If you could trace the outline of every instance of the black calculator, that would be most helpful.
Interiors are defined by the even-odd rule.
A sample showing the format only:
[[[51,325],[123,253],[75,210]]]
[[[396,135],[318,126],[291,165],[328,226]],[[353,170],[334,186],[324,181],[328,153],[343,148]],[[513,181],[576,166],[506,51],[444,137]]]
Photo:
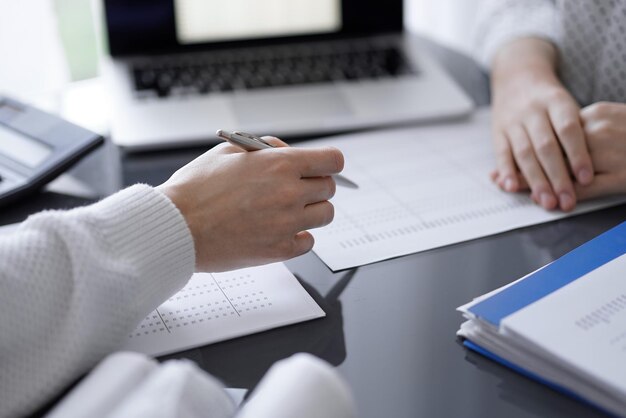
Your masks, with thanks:
[[[58,117],[12,99],[0,95],[0,207],[38,189],[65,171],[82,157],[104,142],[101,136],[64,120]]]

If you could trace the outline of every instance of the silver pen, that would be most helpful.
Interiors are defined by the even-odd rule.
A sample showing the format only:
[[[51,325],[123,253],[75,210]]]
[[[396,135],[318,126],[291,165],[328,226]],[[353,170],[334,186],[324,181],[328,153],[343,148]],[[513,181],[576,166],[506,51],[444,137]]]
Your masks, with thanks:
[[[255,135],[238,131],[230,132],[222,130],[218,130],[216,134],[218,137],[246,151],[253,151],[270,148],[274,148],[276,147],[267,142],[260,137]],[[358,185],[344,176],[337,174],[332,176],[334,179],[337,185],[355,189],[358,189]]]

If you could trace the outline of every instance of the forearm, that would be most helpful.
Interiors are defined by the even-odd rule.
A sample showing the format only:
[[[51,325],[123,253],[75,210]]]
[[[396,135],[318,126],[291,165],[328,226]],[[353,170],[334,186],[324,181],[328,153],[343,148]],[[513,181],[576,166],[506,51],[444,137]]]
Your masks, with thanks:
[[[0,345],[0,417],[24,413],[56,393],[91,367],[105,355],[116,349],[140,319],[184,284],[193,272],[194,264],[193,243],[183,217],[165,196],[146,186],[135,186],[92,206],[67,212],[46,212],[30,218],[12,235],[0,240],[0,325],[3,334]]]
[[[560,85],[557,73],[558,52],[555,46],[550,42],[542,39],[529,37],[515,40],[503,45],[496,54],[493,61],[491,80],[494,94],[505,86],[520,86],[527,89],[529,85]]]

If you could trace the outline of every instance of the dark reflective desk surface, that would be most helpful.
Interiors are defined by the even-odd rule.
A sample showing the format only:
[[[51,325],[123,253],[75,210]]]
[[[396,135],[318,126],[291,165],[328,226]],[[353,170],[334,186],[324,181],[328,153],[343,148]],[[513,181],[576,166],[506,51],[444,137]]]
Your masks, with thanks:
[[[454,336],[463,318],[454,309],[477,296],[509,282],[547,263],[624,220],[626,206],[614,208],[387,261],[340,273],[334,274],[312,253],[286,263],[327,313],[326,318],[283,328],[173,355],[167,358],[188,357],[232,387],[253,388],[271,364],[296,352],[310,352],[335,365],[351,386],[362,418],[455,417],[593,417],[601,414],[464,349]],[[115,147],[108,144],[73,170],[74,174],[106,192],[139,181],[156,184],[164,180],[177,168],[204,151],[196,149],[137,155],[121,155]],[[488,102],[487,80],[474,63],[465,57],[430,43],[423,42],[479,105]],[[42,192],[31,200],[0,210],[0,224],[19,221],[29,214],[45,208],[70,207],[85,203],[82,199]]]

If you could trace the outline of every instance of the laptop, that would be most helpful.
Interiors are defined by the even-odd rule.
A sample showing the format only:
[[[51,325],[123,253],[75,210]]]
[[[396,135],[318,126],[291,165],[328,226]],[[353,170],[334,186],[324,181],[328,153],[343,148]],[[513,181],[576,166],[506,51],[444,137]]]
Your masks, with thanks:
[[[260,135],[274,135],[286,138],[334,133],[411,122],[463,116],[472,110],[472,102],[426,52],[419,49],[415,41],[403,33],[403,0],[104,0],[104,19],[109,49],[103,70],[111,100],[111,135],[114,142],[130,150],[152,149],[215,142],[216,129],[245,131]]]

